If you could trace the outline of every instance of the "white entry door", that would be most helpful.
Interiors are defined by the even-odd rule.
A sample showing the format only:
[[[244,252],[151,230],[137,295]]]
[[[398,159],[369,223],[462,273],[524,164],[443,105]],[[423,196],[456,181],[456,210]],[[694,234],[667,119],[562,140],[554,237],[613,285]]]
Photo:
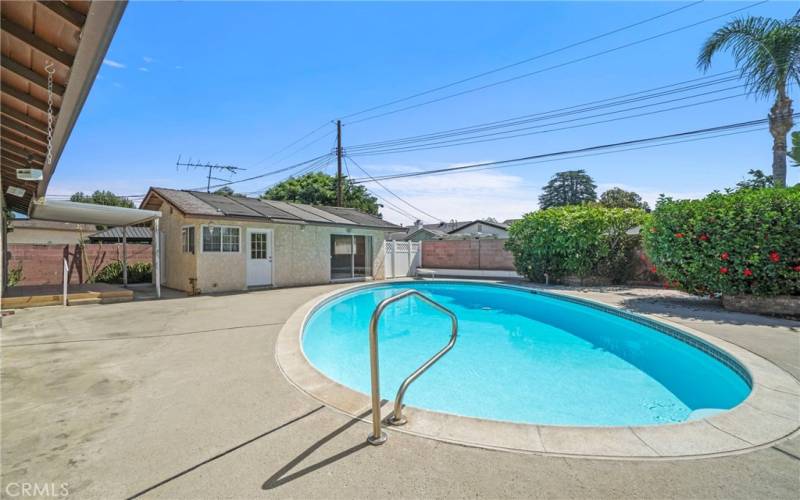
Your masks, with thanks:
[[[266,286],[272,284],[272,268],[273,252],[272,245],[273,237],[271,230],[247,228],[247,247],[246,280],[247,286]]]

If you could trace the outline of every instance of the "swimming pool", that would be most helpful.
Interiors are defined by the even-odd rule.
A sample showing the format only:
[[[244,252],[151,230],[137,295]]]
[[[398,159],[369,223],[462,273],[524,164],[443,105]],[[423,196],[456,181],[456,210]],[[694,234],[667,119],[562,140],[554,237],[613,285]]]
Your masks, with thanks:
[[[590,426],[636,426],[684,422],[735,407],[750,394],[750,383],[732,368],[737,366],[721,352],[711,351],[712,355],[688,343],[692,337],[677,338],[646,324],[583,303],[513,287],[461,282],[425,282],[369,286],[339,295],[319,305],[307,319],[302,338],[302,349],[310,363],[333,380],[362,393],[370,393],[368,326],[372,311],[381,300],[407,289],[416,289],[452,310],[459,318],[459,337],[454,348],[410,387],[404,400],[407,405],[439,412],[494,420],[547,425]],[[445,344],[449,337],[449,319],[422,301],[411,298],[388,306],[379,324],[379,347],[381,366],[381,395],[392,399],[403,379]]]

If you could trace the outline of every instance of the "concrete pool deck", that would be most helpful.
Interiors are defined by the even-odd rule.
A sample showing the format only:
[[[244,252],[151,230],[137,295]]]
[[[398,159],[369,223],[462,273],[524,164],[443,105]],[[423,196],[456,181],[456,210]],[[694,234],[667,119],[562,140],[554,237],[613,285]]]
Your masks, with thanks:
[[[295,310],[315,297],[342,287],[330,285],[226,295],[62,308],[58,306],[24,310],[4,319],[2,338],[2,496],[9,497],[23,483],[66,485],[73,498],[226,498],[279,497],[308,498],[418,497],[699,498],[795,498],[800,490],[800,438],[795,437],[764,448],[737,455],[688,460],[643,461],[566,458],[472,448],[394,432],[384,447],[369,447],[364,440],[370,425],[325,407],[294,388],[281,373],[274,356],[277,334]],[[726,312],[713,302],[670,291],[628,288],[564,290],[571,294],[623,306],[640,313],[666,319],[732,343],[765,358],[796,378],[800,377],[800,322]]]

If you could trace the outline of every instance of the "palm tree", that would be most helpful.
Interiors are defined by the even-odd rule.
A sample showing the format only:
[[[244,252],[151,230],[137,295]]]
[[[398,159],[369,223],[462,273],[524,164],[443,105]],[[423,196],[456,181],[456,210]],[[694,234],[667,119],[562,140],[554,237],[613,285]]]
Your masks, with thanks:
[[[787,94],[788,87],[794,82],[800,83],[800,9],[793,17],[786,21],[758,16],[735,19],[713,33],[705,42],[698,57],[698,67],[706,72],[711,64],[712,57],[719,52],[727,50],[732,54],[749,93],[758,97],[776,97],[768,116],[771,134],[773,138],[773,158],[772,167],[775,186],[784,188],[786,180],[787,135],[793,125],[792,101]]]

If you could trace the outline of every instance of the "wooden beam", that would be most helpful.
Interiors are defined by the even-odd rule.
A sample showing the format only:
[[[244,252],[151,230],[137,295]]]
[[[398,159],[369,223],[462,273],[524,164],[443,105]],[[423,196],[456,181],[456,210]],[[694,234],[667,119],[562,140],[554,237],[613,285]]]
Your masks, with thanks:
[[[27,29],[15,23],[4,17],[3,16],[0,20],[2,27],[2,31],[7,33],[13,37],[30,46],[45,55],[71,68],[74,61],[74,56],[68,54],[62,50],[46,42]]]
[[[0,159],[3,163],[12,165],[16,168],[28,168],[26,164],[15,159],[5,154],[0,153]]]
[[[0,148],[0,155],[16,162],[27,166],[29,163],[27,157],[12,151],[5,148]],[[30,162],[32,167],[41,167],[44,165],[33,163],[36,159],[32,157]]]
[[[47,77],[40,74],[10,58],[4,55],[0,59],[0,65],[11,72],[33,84],[36,85],[45,90],[48,88],[47,81]],[[61,97],[64,93],[65,89],[63,85],[53,82],[53,92]]]
[[[47,134],[39,131],[35,131],[22,125],[15,121],[7,120],[3,120],[0,124],[3,128],[9,129],[19,133],[46,146],[47,142]]]
[[[22,158],[27,158],[30,154],[33,158],[33,161],[43,165],[45,160],[45,156],[36,152],[36,151],[26,149],[4,141],[0,143],[0,150],[13,153],[13,154]]]
[[[40,4],[49,9],[77,28],[82,28],[86,21],[86,16],[80,12],[76,11],[60,1],[39,1]]]
[[[23,123],[34,129],[45,133],[47,129],[47,124],[32,117],[0,103],[0,114],[9,118],[11,118]]]
[[[24,103],[32,106],[46,113],[48,112],[48,103],[37,99],[29,94],[10,86],[6,84],[0,90],[2,93],[19,100]],[[54,113],[59,109],[54,103],[53,108]]]
[[[32,150],[32,152],[45,156],[46,154],[46,147],[40,144],[30,140],[27,136],[18,134],[10,130],[6,130],[2,135],[3,139],[11,142],[24,148]]]

